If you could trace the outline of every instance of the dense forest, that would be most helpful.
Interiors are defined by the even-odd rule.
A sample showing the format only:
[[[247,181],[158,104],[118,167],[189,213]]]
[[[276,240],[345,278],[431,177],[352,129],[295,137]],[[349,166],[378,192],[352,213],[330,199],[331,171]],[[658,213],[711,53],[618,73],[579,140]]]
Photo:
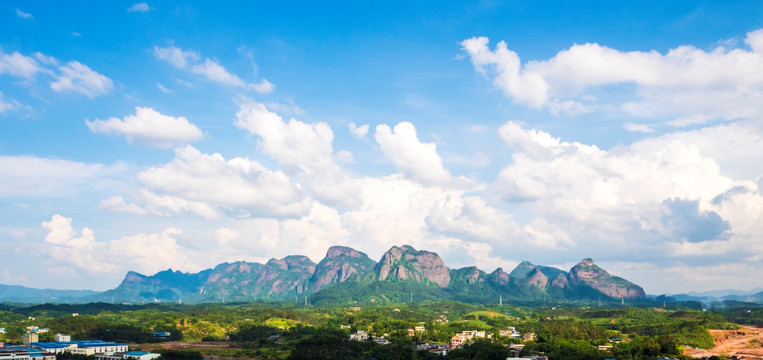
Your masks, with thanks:
[[[454,334],[467,330],[482,330],[495,335],[492,339],[481,339],[448,354],[447,359],[505,359],[510,353],[507,344],[520,343],[521,339],[497,336],[499,330],[515,327],[521,334],[534,333],[536,339],[526,341],[520,355],[545,354],[552,360],[581,359],[654,359],[658,357],[680,358],[682,347],[709,348],[714,345],[708,329],[735,329],[741,324],[763,325],[763,307],[740,303],[728,304],[722,308],[696,309],[696,304],[673,304],[668,307],[603,307],[584,305],[557,304],[552,306],[478,305],[447,301],[356,307],[329,307],[299,306],[295,304],[253,303],[183,305],[162,303],[138,306],[95,303],[78,305],[52,304],[29,306],[0,305],[0,327],[5,329],[0,338],[7,342],[18,342],[29,326],[51,329],[40,335],[40,341],[50,341],[55,333],[70,334],[73,340],[98,339],[136,344],[140,349],[161,351],[167,359],[198,356],[209,357],[276,359],[433,359],[439,356],[413,348],[414,343],[448,343]],[[224,342],[225,346],[206,348],[177,353],[163,348],[159,344],[173,341],[201,342]],[[383,345],[370,341],[351,341],[348,335],[359,330],[388,339],[392,343]],[[154,332],[170,332],[169,338],[154,338]],[[408,334],[416,326],[423,326],[425,330]],[[597,346],[612,346],[601,351]]]

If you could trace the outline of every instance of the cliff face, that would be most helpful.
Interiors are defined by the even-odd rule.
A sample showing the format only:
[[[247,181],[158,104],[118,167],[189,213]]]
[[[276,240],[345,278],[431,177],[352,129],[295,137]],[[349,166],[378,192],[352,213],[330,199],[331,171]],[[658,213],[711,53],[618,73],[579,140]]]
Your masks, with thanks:
[[[271,259],[265,264],[243,262],[227,263],[219,265],[213,270],[200,292],[201,296],[216,298],[227,297],[231,299],[287,299],[304,293],[307,289],[308,282],[315,270],[316,265],[308,258],[304,256],[288,256],[282,259]]]
[[[516,279],[519,284],[526,284],[541,290],[545,290],[552,287],[555,288],[568,288],[567,273],[562,270],[552,267],[536,265],[526,261],[522,261],[509,275],[509,277]]]
[[[619,277],[610,275],[609,273],[595,264],[592,259],[586,258],[572,268],[569,273],[568,278],[570,284],[576,286],[585,286],[593,289],[613,298],[641,299],[646,297],[644,290],[639,286]]]
[[[341,283],[347,281],[363,281],[369,278],[376,263],[365,254],[348,247],[340,246],[332,246],[328,250],[325,258],[318,263],[312,276],[309,283],[310,292],[316,292],[328,285]]]
[[[421,282],[427,280],[442,287],[448,286],[450,279],[450,272],[442,260],[437,254],[426,251],[417,251],[412,247],[407,245],[402,247],[394,246],[383,255],[381,260],[374,268],[377,275],[377,280],[382,281],[389,279],[411,280]]]

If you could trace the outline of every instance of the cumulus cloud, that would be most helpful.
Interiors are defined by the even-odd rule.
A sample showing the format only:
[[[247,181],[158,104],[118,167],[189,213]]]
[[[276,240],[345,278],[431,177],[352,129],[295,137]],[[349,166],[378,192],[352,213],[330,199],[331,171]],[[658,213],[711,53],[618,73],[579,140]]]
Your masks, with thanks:
[[[73,229],[72,223],[73,219],[65,217],[59,214],[54,214],[50,221],[42,221],[42,228],[47,231],[41,250],[57,263],[93,274],[100,275],[107,273],[122,273],[128,270],[133,270],[152,274],[169,266],[185,270],[195,270],[199,269],[187,256],[188,249],[183,249],[178,243],[176,238],[183,232],[176,228],[168,228],[157,234],[140,234],[124,237],[106,242],[96,240],[93,231],[86,227],[81,230],[79,234]]]
[[[48,232],[44,239],[46,246],[43,247],[50,257],[58,262],[63,263],[94,273],[114,272],[118,267],[109,261],[102,261],[109,258],[104,256],[106,247],[103,243],[96,242],[92,230],[86,227],[82,229],[78,238],[71,224],[73,219],[56,214],[48,221],[42,222],[42,227]]]
[[[576,44],[547,60],[534,60],[522,64],[517,53],[509,49],[507,43],[500,41],[492,51],[486,37],[476,37],[462,41],[463,50],[469,55],[476,70],[487,77],[513,101],[532,108],[547,108],[552,112],[573,114],[590,111],[592,107],[584,102],[585,95],[595,94],[598,88],[626,84],[636,85],[633,94],[625,101],[599,96],[599,105],[604,104],[617,108],[625,114],[658,119],[672,118],[679,119],[691,116],[695,119],[714,119],[729,120],[763,114],[763,76],[759,70],[763,63],[763,29],[748,33],[744,41],[750,50],[740,48],[730,49],[719,47],[711,51],[702,50],[690,45],[682,45],[663,54],[656,51],[634,51],[624,52],[594,43]],[[676,126],[686,125],[687,121],[677,121],[670,123]]]
[[[150,8],[148,4],[144,2],[140,2],[142,3],[135,3],[130,6],[127,10],[129,12],[146,12],[150,10]]]
[[[550,238],[586,239],[576,241],[576,251],[597,254],[611,259],[620,258],[636,262],[663,261],[691,261],[699,256],[706,262],[719,263],[743,256],[752,259],[763,258],[763,248],[748,240],[760,236],[763,229],[756,223],[762,219],[763,200],[757,183],[749,180],[735,180],[725,175],[716,161],[691,140],[699,137],[695,131],[675,133],[647,139],[625,146],[604,150],[592,145],[564,141],[543,131],[524,129],[520,123],[509,122],[499,129],[502,139],[514,151],[511,163],[504,167],[490,188],[491,192],[512,204],[522,205],[531,212],[533,220],[526,230],[527,235],[538,229],[557,234]],[[719,125],[707,133],[714,133],[732,125]],[[742,142],[748,152],[757,145]],[[554,244],[553,249],[565,248],[563,244]],[[542,226],[532,224],[539,221],[546,223]]]
[[[250,83],[243,80],[238,76],[231,73],[217,61],[207,58],[200,62],[201,57],[198,52],[191,50],[183,50],[174,46],[163,47],[154,46],[154,56],[159,59],[167,62],[180,69],[186,69],[194,74],[201,75],[210,81],[228,86],[248,89],[260,93],[271,93],[276,86],[264,78],[259,83]]]
[[[96,120],[92,121],[86,120],[86,124],[90,130],[95,133],[116,134],[124,135],[130,144],[143,145],[164,148],[195,141],[203,137],[202,131],[184,117],[175,117],[164,115],[148,107],[136,107],[136,115],[127,115],[124,119],[112,118],[105,120]]]
[[[242,99],[233,125],[259,137],[258,147],[266,154],[277,161],[279,168],[286,173],[299,179],[305,184],[311,195],[321,201],[338,206],[348,206],[356,203],[356,186],[347,173],[334,160],[350,160],[352,154],[346,151],[335,154],[333,148],[333,132],[327,124],[322,122],[309,124],[292,118],[287,122],[278,114],[269,110],[266,106],[251,99]]]
[[[59,68],[61,74],[56,76],[56,80],[50,83],[50,88],[57,92],[75,92],[80,93],[90,98],[92,98],[109,93],[113,88],[113,81],[109,78],[91,69],[87,66],[76,61],[71,61]]]
[[[182,212],[190,212],[206,218],[214,218],[219,216],[218,211],[230,211],[237,216],[294,216],[306,212],[306,204],[300,190],[283,173],[269,170],[259,163],[245,158],[233,158],[227,161],[219,154],[205,154],[190,145],[176,149],[176,158],[165,165],[152,167],[138,174],[138,179],[147,192],[143,194],[148,207],[154,207],[175,213]]]
[[[457,181],[443,165],[434,143],[423,143],[419,141],[414,125],[408,122],[401,122],[392,129],[387,124],[377,125],[375,133],[375,139],[383,153],[407,176],[426,185],[454,185]]]

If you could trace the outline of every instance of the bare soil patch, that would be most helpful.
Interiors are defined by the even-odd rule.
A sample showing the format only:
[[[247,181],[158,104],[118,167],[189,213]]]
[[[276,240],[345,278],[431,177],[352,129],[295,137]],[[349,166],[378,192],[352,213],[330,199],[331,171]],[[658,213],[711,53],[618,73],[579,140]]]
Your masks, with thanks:
[[[697,358],[708,357],[715,355],[718,356],[736,356],[743,359],[763,359],[763,328],[745,326],[738,330],[709,330],[710,334],[714,337],[714,342],[715,346],[711,349],[704,350],[690,349],[684,349],[684,354]]]

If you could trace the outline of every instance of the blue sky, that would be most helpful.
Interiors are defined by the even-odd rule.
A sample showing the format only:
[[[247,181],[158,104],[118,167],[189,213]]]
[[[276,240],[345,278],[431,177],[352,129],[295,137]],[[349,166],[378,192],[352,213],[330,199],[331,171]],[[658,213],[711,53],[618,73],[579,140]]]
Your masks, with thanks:
[[[117,285],[128,269],[150,274],[168,268],[193,272],[230,260],[261,261],[301,253],[319,262],[329,245],[349,245],[377,259],[389,246],[406,244],[438,252],[451,267],[477,265],[484,270],[511,269],[522,260],[568,268],[585,256],[654,293],[763,286],[758,272],[763,264],[763,141],[763,9],[755,1],[603,2],[531,2],[489,1],[469,3],[415,2],[262,3],[258,2],[69,2],[5,1],[0,8],[0,226],[0,283],[39,287],[108,289]]]

